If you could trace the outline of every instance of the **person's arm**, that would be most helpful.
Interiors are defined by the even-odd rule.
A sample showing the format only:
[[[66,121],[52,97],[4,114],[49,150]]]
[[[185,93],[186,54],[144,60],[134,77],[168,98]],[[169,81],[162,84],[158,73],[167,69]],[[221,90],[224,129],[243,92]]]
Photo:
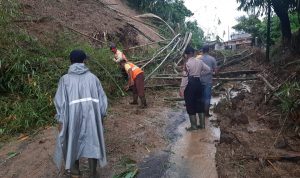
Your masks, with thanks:
[[[118,50],[115,56],[115,62],[119,63],[120,62],[123,60],[123,53],[119,51]]]
[[[209,74],[210,72],[211,74],[211,70],[209,66],[207,65],[202,61],[201,62],[201,72],[200,76]]]
[[[185,71],[182,72],[183,75],[181,81],[179,92],[179,96],[182,97],[184,97],[184,91],[188,83],[188,79],[187,72]]]
[[[127,85],[125,87],[126,92],[128,90],[130,86],[134,85],[134,82],[132,78],[133,73],[132,75],[132,70],[129,64],[125,64],[125,66],[124,66],[126,73],[127,71],[128,78]]]
[[[106,116],[108,104],[107,97],[104,91],[100,81],[97,78],[97,87],[99,100],[100,110],[101,117],[102,119]]]
[[[66,97],[65,85],[64,84],[63,78],[61,78],[58,85],[58,88],[55,95],[54,100],[54,104],[56,109],[56,113],[55,118],[57,120],[58,124],[58,129],[60,132],[66,119],[65,116],[65,112],[67,108]]]
[[[216,60],[217,59],[213,58],[213,65],[212,70],[213,68],[213,73],[214,75],[218,73],[218,69]]]

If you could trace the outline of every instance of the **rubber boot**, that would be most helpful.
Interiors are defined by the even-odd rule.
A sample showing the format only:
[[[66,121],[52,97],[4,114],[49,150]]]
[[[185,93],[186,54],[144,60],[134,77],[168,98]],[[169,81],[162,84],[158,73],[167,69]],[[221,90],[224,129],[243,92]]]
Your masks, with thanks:
[[[128,104],[134,105],[138,105],[138,95],[137,94],[133,94],[133,101]]]
[[[97,178],[97,173],[96,169],[97,165],[97,159],[88,158],[88,161],[90,172],[89,178]]]
[[[203,113],[198,113],[199,119],[199,124],[200,122],[199,128],[201,129],[205,129],[205,114]]]
[[[212,116],[209,112],[209,105],[207,106],[205,106],[205,116],[207,117],[211,117]]]
[[[197,124],[196,115],[189,115],[190,123],[191,123],[191,127],[185,129],[188,131],[198,130],[197,129]]]
[[[79,160],[76,160],[74,163],[74,164],[68,174],[70,177],[75,178],[79,177],[80,175],[79,164]]]
[[[147,104],[145,96],[141,96],[143,97],[140,97],[141,103],[141,107],[140,108],[142,109],[147,108]]]

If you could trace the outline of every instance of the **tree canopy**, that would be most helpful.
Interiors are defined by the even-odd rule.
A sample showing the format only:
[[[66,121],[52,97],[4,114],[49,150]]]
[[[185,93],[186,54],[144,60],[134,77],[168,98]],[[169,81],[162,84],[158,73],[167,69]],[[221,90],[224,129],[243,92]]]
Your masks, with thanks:
[[[203,31],[198,25],[196,21],[186,21],[186,17],[190,17],[194,14],[184,5],[184,0],[127,0],[129,3],[129,5],[138,10],[142,12],[151,13],[157,15],[166,21],[168,24],[179,32],[185,32],[189,31],[193,33],[192,41],[192,45],[196,48],[200,48],[202,45],[204,37],[204,33]]]
[[[289,14],[291,12],[297,12],[298,14],[298,20],[300,20],[299,16],[300,10],[300,0],[238,0],[236,1],[240,3],[239,9],[241,9],[245,11],[253,11],[258,10],[257,13],[265,13],[268,2],[270,2],[270,4],[274,10],[280,21],[280,25],[281,35],[284,43],[290,43],[292,35],[291,30],[292,32]]]

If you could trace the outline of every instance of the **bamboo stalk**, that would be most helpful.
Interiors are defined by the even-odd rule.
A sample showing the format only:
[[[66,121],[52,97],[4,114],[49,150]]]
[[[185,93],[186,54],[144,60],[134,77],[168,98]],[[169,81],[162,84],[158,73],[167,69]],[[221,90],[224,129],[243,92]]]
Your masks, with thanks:
[[[180,40],[178,40],[171,50],[170,54],[169,52],[168,54],[156,68],[145,78],[145,82],[146,81],[157,71],[168,58],[170,55],[174,50],[177,46],[179,44]]]
[[[180,35],[181,34],[177,34],[171,41],[168,45],[167,45],[160,51],[151,58],[153,59],[151,59],[145,64],[141,67],[141,69],[145,68],[148,64],[152,62],[156,57],[169,47]]]
[[[113,82],[114,84],[115,82],[115,84],[120,91],[122,96],[125,96],[125,94],[121,87],[119,85],[115,80],[114,78],[106,68],[98,62],[94,60],[89,60],[91,61],[98,65],[99,66],[106,72]]]

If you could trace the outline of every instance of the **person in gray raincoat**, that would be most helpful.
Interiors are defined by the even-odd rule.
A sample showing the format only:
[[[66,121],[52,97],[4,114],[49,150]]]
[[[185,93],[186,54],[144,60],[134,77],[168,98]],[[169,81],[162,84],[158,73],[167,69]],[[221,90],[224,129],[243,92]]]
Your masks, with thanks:
[[[70,66],[67,74],[60,78],[59,84],[54,101],[57,113],[56,118],[59,124],[59,134],[57,140],[57,144],[54,159],[59,169],[61,168],[63,159],[65,162],[65,169],[68,174],[73,175],[80,175],[79,166],[79,160],[81,157],[88,158],[91,177],[97,177],[96,166],[98,161],[101,168],[107,164],[103,130],[102,119],[105,117],[107,108],[107,98],[99,80],[95,75],[91,73],[84,63],[87,57],[85,53],[81,50],[73,50],[70,54],[71,66]]]

